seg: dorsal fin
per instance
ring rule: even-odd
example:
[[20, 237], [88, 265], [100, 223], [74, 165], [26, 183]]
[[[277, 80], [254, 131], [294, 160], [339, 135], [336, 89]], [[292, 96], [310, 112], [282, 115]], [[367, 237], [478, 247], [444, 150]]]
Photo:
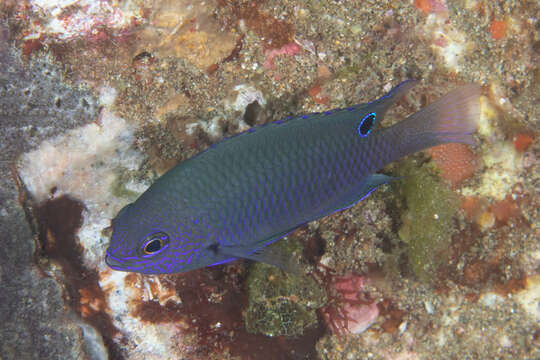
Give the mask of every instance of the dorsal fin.
[[[377, 118], [382, 119], [389, 108], [402, 98], [405, 94], [418, 84], [418, 80], [405, 80], [390, 90], [387, 94], [368, 104], [371, 108], [372, 112], [377, 113]], [[376, 121], [375, 128], [377, 129], [381, 127], [381, 121]]]

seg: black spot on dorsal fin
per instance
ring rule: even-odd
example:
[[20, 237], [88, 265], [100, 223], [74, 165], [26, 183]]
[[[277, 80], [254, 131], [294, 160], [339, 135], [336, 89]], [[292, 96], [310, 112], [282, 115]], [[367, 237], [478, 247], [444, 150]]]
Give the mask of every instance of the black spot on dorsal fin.
[[372, 112], [372, 113], [367, 114], [361, 121], [358, 127], [358, 132], [360, 136], [364, 137], [368, 135], [371, 131], [375, 123], [376, 118], [376, 114]]

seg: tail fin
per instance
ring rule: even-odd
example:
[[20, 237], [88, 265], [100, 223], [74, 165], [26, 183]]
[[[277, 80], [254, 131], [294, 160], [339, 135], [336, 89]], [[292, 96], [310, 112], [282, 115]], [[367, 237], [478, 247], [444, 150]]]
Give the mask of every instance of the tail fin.
[[411, 116], [390, 128], [394, 133], [400, 144], [400, 149], [403, 155], [411, 153], [440, 144], [456, 142], [474, 145], [473, 134], [476, 128], [480, 112], [480, 104], [479, 99], [481, 92], [481, 87], [473, 83], [454, 90]]

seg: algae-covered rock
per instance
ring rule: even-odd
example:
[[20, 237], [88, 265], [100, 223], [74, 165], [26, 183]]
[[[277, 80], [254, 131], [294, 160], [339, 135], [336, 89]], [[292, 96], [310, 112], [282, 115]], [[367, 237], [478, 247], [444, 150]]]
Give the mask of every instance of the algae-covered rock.
[[408, 245], [408, 254], [409, 264], [413, 272], [421, 281], [426, 282], [432, 281], [440, 265], [446, 263], [448, 258], [448, 251], [451, 241], [451, 236], [454, 230], [454, 218], [458, 207], [458, 195], [452, 191], [448, 185], [435, 174], [434, 166], [427, 164], [419, 167], [411, 161], [406, 167], [402, 190], [404, 194], [408, 210], [404, 218], [404, 223], [398, 234]]
[[[304, 330], [309, 327], [314, 326], [317, 322], [316, 310], [326, 304], [326, 293], [316, 282], [313, 278], [303, 274], [287, 273], [276, 267], [262, 263], [256, 263], [253, 267], [248, 278], [249, 303], [245, 316], [246, 329], [252, 333], [260, 333], [270, 336], [294, 336], [303, 334]], [[298, 252], [301, 248], [300, 244], [295, 240], [281, 241], [274, 246], [279, 246], [286, 248], [288, 252]]]

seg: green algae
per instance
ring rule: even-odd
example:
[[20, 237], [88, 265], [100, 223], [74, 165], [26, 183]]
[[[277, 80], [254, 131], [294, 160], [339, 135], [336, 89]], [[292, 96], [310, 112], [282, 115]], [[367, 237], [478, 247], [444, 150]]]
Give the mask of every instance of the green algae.
[[[119, 171], [116, 178], [111, 185], [111, 192], [115, 197], [119, 198], [123, 198], [127, 199], [131, 201], [135, 201], [138, 197], [141, 194], [127, 188], [126, 184], [128, 184], [130, 180], [134, 178], [130, 171], [124, 169], [124, 173]], [[140, 181], [140, 179], [136, 179], [134, 180]]]
[[448, 250], [451, 243], [451, 236], [455, 230], [454, 217], [458, 209], [458, 196], [436, 173], [436, 167], [428, 162], [419, 167], [414, 160], [408, 160], [405, 166], [401, 190], [404, 196], [408, 210], [403, 219], [403, 225], [399, 232], [400, 238], [408, 244], [408, 254], [409, 266], [416, 276], [423, 282], [432, 282], [436, 277], [439, 267], [448, 262]]
[[[317, 317], [316, 310], [326, 304], [326, 293], [317, 283], [314, 279], [302, 273], [297, 274], [287, 273], [274, 266], [262, 263], [255, 263], [250, 273], [247, 282], [249, 297], [248, 307], [245, 314], [246, 329], [252, 333], [259, 333], [269, 336], [295, 336], [304, 334], [304, 330], [317, 324]], [[302, 247], [298, 241], [290, 239], [272, 246], [280, 246], [289, 253], [301, 252]]]

